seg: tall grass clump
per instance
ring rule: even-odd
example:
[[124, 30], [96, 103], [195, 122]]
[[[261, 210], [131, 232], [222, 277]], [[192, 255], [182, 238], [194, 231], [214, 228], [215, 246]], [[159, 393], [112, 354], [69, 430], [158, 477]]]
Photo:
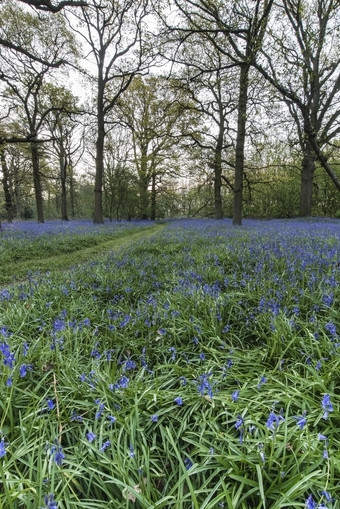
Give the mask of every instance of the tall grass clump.
[[172, 221], [159, 232], [125, 248], [66, 271], [35, 275], [0, 292], [0, 508], [116, 508], [230, 509], [339, 508], [340, 457], [339, 370], [339, 223], [335, 221], [246, 221], [244, 227], [232, 227], [229, 221]]

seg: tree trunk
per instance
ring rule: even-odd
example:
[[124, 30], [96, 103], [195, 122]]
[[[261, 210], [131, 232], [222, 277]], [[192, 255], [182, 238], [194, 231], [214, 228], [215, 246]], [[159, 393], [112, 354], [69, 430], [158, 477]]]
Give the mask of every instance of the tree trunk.
[[68, 221], [67, 206], [67, 194], [66, 179], [66, 175], [67, 161], [65, 156], [62, 152], [60, 155], [60, 165], [61, 187], [61, 219], [67, 221]]
[[154, 221], [156, 218], [156, 175], [154, 174], [152, 174], [152, 180], [151, 199], [151, 206], [150, 219]]
[[31, 143], [30, 147], [31, 149], [31, 153], [33, 173], [33, 177], [35, 194], [37, 215], [37, 219], [38, 223], [44, 223], [43, 201], [41, 180], [39, 158], [39, 148], [37, 143]]
[[147, 154], [143, 152], [141, 156], [140, 169], [139, 182], [140, 204], [140, 218], [145, 221], [148, 217], [148, 211], [149, 201], [148, 190], [149, 180], [147, 172]]
[[[223, 125], [220, 125], [220, 129], [216, 147], [215, 146], [214, 167], [214, 193], [215, 215], [215, 219], [223, 219], [223, 212], [221, 191], [222, 185], [222, 153], [223, 147], [224, 129]], [[224, 118], [222, 121], [224, 122]]]
[[2, 182], [4, 191], [5, 199], [5, 205], [6, 209], [7, 221], [12, 224], [13, 216], [13, 203], [9, 185], [9, 172], [5, 156], [3, 149], [0, 149], [1, 163], [2, 171], [3, 175]]
[[104, 223], [103, 214], [103, 185], [104, 163], [104, 152], [105, 130], [104, 100], [104, 85], [99, 78], [98, 88], [97, 109], [97, 129], [96, 152], [96, 167], [94, 193], [94, 224], [100, 224]]
[[74, 218], [75, 216], [75, 193], [74, 184], [73, 171], [71, 168], [71, 172], [69, 180], [69, 189], [70, 203], [71, 217]]
[[233, 225], [242, 225], [243, 188], [244, 160], [244, 156], [246, 132], [248, 89], [249, 68], [249, 64], [242, 64], [240, 68], [238, 109], [237, 132], [235, 162], [234, 200], [233, 207]]
[[304, 154], [302, 162], [302, 170], [300, 194], [300, 198], [299, 215], [302, 217], [306, 217], [311, 216], [312, 212], [312, 205], [313, 183], [314, 175], [316, 166], [315, 163], [315, 156], [313, 150], [309, 141], [307, 140], [305, 144], [304, 150]]

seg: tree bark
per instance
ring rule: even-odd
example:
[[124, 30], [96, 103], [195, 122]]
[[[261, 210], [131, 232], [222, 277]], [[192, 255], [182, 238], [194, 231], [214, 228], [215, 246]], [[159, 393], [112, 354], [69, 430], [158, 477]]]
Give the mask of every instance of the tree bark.
[[67, 221], [68, 221], [67, 206], [67, 196], [66, 177], [66, 173], [67, 161], [65, 156], [66, 155], [61, 152], [60, 157], [60, 166], [61, 188], [61, 219]]
[[156, 218], [156, 175], [154, 174], [152, 174], [152, 180], [151, 199], [151, 206], [150, 219], [154, 221]]
[[301, 179], [300, 196], [299, 213], [300, 217], [307, 217], [312, 215], [312, 205], [313, 183], [314, 175], [316, 167], [315, 162], [315, 157], [314, 152], [308, 139], [305, 144], [304, 150], [304, 154], [302, 162], [302, 172]]
[[240, 64], [239, 90], [238, 109], [237, 132], [235, 160], [235, 172], [234, 191], [233, 214], [233, 225], [242, 225], [243, 194], [243, 185], [244, 163], [245, 155], [244, 157], [246, 132], [248, 90], [249, 68], [249, 64]]
[[148, 217], [148, 209], [149, 203], [148, 188], [149, 182], [147, 164], [147, 154], [142, 151], [140, 166], [141, 166], [140, 171], [139, 181], [140, 203], [140, 218], [145, 221]]
[[98, 88], [97, 109], [97, 129], [96, 152], [96, 167], [94, 193], [94, 224], [100, 224], [104, 223], [103, 214], [103, 185], [104, 163], [104, 152], [105, 130], [104, 100], [104, 85], [99, 78]]
[[30, 143], [32, 163], [33, 173], [33, 177], [35, 194], [37, 215], [37, 219], [38, 223], [44, 223], [43, 199], [42, 192], [41, 177], [40, 173], [39, 152], [39, 147], [37, 143]]
[[220, 125], [220, 129], [216, 147], [215, 146], [214, 167], [214, 193], [215, 215], [215, 219], [223, 219], [223, 211], [221, 191], [222, 185], [222, 156], [223, 144], [224, 130], [223, 125]]
[[13, 219], [13, 203], [9, 183], [9, 172], [6, 160], [5, 155], [2, 149], [0, 149], [1, 165], [3, 175], [2, 182], [4, 191], [5, 199], [5, 204], [7, 219], [8, 223], [12, 223]]

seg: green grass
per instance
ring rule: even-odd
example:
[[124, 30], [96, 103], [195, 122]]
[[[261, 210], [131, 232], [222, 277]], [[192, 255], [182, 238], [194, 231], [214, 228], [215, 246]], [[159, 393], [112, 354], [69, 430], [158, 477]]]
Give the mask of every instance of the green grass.
[[120, 231], [114, 235], [110, 234], [96, 235], [83, 234], [68, 238], [64, 238], [60, 235], [51, 242], [50, 238], [43, 238], [39, 237], [28, 243], [20, 243], [20, 247], [16, 244], [15, 249], [11, 249], [12, 245], [2, 255], [2, 262], [0, 268], [0, 285], [4, 285], [11, 282], [25, 278], [29, 272], [64, 270], [70, 269], [73, 265], [106, 255], [108, 252], [119, 249], [132, 242], [154, 233], [162, 228], [161, 224], [153, 226]]
[[[236, 229], [222, 222], [204, 222], [163, 226], [122, 237], [106, 251], [77, 250], [77, 266], [64, 256], [64, 269], [34, 274], [0, 294], [0, 456], [0, 508], [12, 509], [47, 507], [45, 497], [53, 493], [59, 509], [131, 508], [202, 509], [272, 509], [307, 507], [318, 507], [339, 508], [338, 489], [340, 478], [339, 318], [336, 304], [339, 298], [338, 243], [334, 234], [314, 225], [310, 230], [269, 224]], [[326, 414], [322, 402], [327, 394], [331, 403]]]

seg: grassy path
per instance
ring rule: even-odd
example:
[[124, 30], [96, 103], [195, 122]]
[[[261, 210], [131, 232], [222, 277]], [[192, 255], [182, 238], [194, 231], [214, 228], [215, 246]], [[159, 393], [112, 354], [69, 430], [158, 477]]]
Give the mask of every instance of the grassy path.
[[107, 255], [108, 253], [124, 247], [139, 240], [153, 235], [162, 229], [165, 225], [159, 224], [136, 231], [126, 231], [123, 236], [116, 237], [111, 240], [106, 239], [93, 246], [80, 249], [67, 253], [62, 253], [50, 255], [43, 258], [18, 261], [14, 261], [0, 266], [0, 287], [15, 283], [26, 278], [28, 272], [40, 272], [66, 270], [77, 264], [86, 262], [93, 259]]

